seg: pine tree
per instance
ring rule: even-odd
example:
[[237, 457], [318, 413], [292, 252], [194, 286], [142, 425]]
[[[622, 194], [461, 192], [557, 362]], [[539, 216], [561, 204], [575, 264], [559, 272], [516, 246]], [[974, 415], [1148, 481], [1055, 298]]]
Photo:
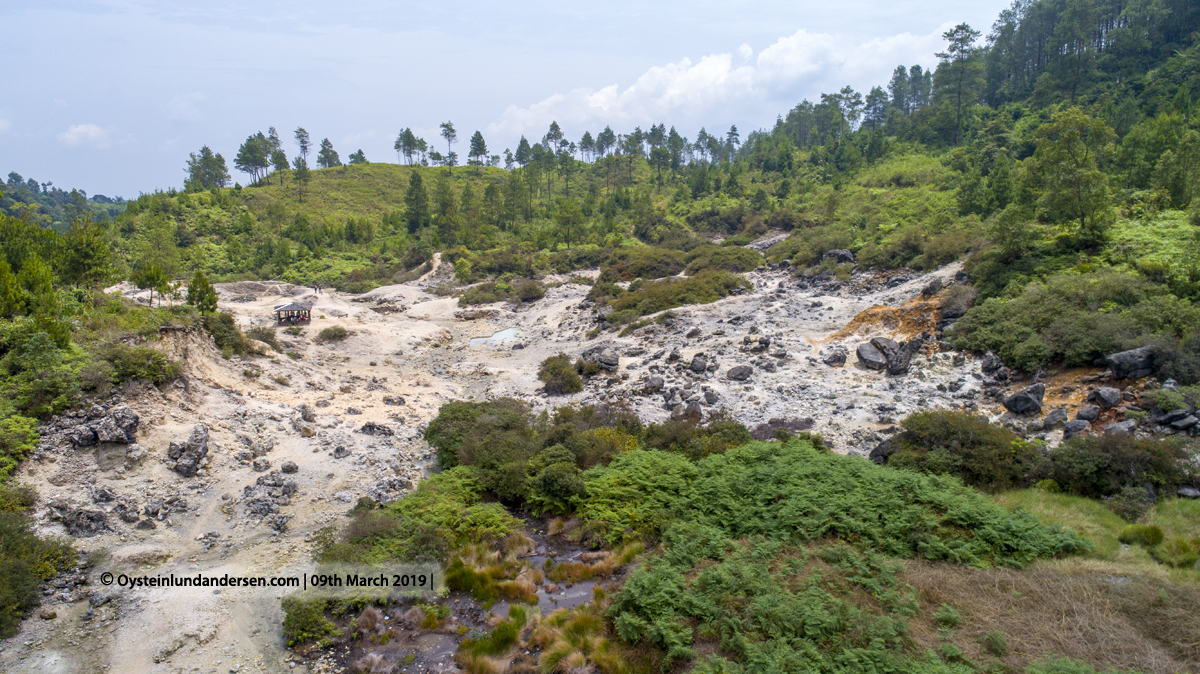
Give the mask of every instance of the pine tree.
[[484, 164], [488, 154], [488, 150], [484, 139], [480, 131], [477, 130], [472, 136], [470, 140], [469, 159], [469, 163], [479, 166]]
[[196, 307], [202, 314], [217, 312], [217, 295], [215, 289], [201, 271], [197, 271], [188, 287], [187, 298], [187, 304]]
[[428, 198], [419, 170], [413, 170], [410, 179], [410, 183], [405, 198], [406, 211], [405, 216], [406, 226], [409, 233], [414, 234], [429, 225], [430, 219]]
[[317, 163], [320, 168], [331, 168], [343, 165], [338, 154], [334, 149], [329, 139], [326, 138], [321, 141], [320, 148], [317, 157]]

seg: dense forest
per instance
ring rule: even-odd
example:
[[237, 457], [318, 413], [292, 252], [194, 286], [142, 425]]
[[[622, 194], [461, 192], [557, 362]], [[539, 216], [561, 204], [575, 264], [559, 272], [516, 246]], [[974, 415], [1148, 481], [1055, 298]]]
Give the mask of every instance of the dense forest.
[[[1156, 375], [1183, 387], [1160, 405], [1196, 408], [1200, 362], [1200, 6], [1188, 0], [1017, 0], [985, 34], [963, 24], [947, 32], [936, 70], [903, 65], [866, 93], [846, 87], [781, 112], [771, 129], [682, 132], [664, 122], [633, 130], [548, 128], [545, 135], [497, 153], [476, 130], [460, 163], [458, 132], [449, 120], [432, 141], [404, 129], [395, 140], [396, 163], [369, 160], [360, 149], [342, 158], [327, 138], [315, 144], [306, 130], [255, 132], [230, 156], [246, 184], [234, 183], [225, 156], [206, 146], [186, 159], [183, 187], [123, 201], [64, 190], [10, 173], [0, 207], [0, 481], [36, 446], [38, 421], [101, 395], [172, 380], [179, 367], [126, 337], [152, 337], [163, 324], [204, 326], [227, 355], [246, 352], [249, 343], [216, 308], [211, 282], [273, 279], [358, 292], [410, 278], [438, 255], [455, 270], [455, 284], [439, 289], [470, 302], [536, 299], [542, 275], [601, 268], [589, 298], [612, 309], [604, 329], [618, 331], [661, 309], [718, 299], [745, 283], [740, 274], [767, 262], [789, 261], [796, 274], [846, 277], [855, 267], [824, 256], [829, 250], [850, 250], [859, 269], [934, 268], [963, 259], [970, 283], [965, 314], [945, 336], [961, 349], [992, 352], [1022, 370], [1087, 365], [1113, 351], [1151, 345]], [[1147, 543], [1101, 505], [1148, 484], [1175, 485], [1187, 471], [1177, 445], [1085, 439], [1050, 454], [966, 415], [909, 418], [903, 470], [830, 455], [815, 437], [786, 438], [783, 445], [754, 444], [735, 422], [651, 425], [588, 408], [538, 418], [514, 401], [448, 404], [426, 435], [446, 470], [394, 505], [357, 511], [372, 536], [348, 535], [322, 552], [331, 560], [360, 560], [389, 551], [449, 562], [451, 581], [487, 599], [519, 571], [501, 564], [485, 579], [480, 543], [510, 541], [519, 524], [499, 503], [581, 523], [578, 540], [626, 561], [645, 554], [619, 594], [541, 623], [525, 638], [523, 612], [465, 648], [463, 665], [475, 672], [517, 643], [560, 655], [539, 671], [826, 671], [1014, 671], [966, 659], [952, 638], [961, 619], [952, 608], [920, 609], [897, 560], [940, 560], [979, 567], [1018, 567], [1095, 547], [1076, 534], [999, 505], [985, 493], [1044, 485], [1002, 503], [1106, 514], [1084, 522], [1103, 546], [1133, 542], [1168, 568], [1194, 566], [1200, 543], [1158, 510], [1170, 540]], [[29, 533], [30, 494], [0, 484], [0, 587], [16, 588], [0, 602], [0, 632], [9, 632], [35, 600], [36, 583], [71, 565], [68, 552]], [[143, 307], [101, 291], [120, 279], [189, 300], [185, 306]], [[300, 644], [330, 628], [324, 617], [292, 607], [288, 636]], [[918, 649], [906, 631], [917, 619], [932, 623], [942, 646]], [[1092, 666], [1050, 659], [1028, 672], [1090, 672]], [[743, 246], [774, 229], [789, 235], [761, 254]], [[764, 502], [821, 504], [774, 516]], [[489, 441], [508, 448], [489, 460], [468, 446]], [[475, 521], [440, 521], [445, 512], [477, 512]], [[1006, 649], [1000, 634], [984, 648], [998, 659]], [[829, 487], [828, 475], [858, 487], [844, 492]], [[870, 513], [901, 512], [894, 526]], [[560, 572], [604, 575], [590, 566]], [[1104, 459], [1082, 466], [1080, 454]]]

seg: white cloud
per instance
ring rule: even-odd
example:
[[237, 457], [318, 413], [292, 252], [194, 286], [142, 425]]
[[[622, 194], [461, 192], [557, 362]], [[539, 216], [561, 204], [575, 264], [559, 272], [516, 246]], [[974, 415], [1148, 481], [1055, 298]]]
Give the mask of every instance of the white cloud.
[[197, 91], [173, 97], [167, 104], [167, 115], [169, 120], [176, 121], [189, 122], [193, 123], [203, 121], [203, 115], [199, 106], [206, 100], [206, 96], [201, 92]]
[[57, 135], [59, 141], [68, 146], [72, 147], [84, 145], [99, 149], [107, 148], [110, 143], [110, 132], [94, 124], [73, 125], [66, 131]]
[[897, 63], [931, 65], [945, 26], [925, 36], [906, 33], [849, 46], [838, 36], [801, 30], [775, 41], [752, 60], [753, 47], [744, 43], [736, 51], [743, 65], [734, 65], [733, 54], [710, 54], [693, 63], [689, 58], [650, 69], [624, 90], [617, 83], [598, 89], [582, 88], [555, 94], [526, 107], [510, 105], [497, 121], [488, 126], [489, 133], [504, 135], [527, 134], [538, 138], [553, 119], [569, 130], [607, 125], [628, 127], [666, 121], [676, 123], [712, 120], [714, 113], [729, 119], [747, 119], [766, 124], [783, 110], [780, 105], [792, 106], [805, 97], [815, 101], [822, 92], [835, 91], [848, 84], [865, 93], [873, 85], [885, 86]]

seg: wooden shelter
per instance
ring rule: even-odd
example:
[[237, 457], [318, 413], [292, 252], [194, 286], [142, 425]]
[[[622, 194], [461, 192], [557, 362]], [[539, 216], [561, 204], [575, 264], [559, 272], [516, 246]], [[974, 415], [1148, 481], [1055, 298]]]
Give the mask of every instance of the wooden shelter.
[[308, 323], [311, 319], [311, 307], [296, 303], [290, 303], [274, 307], [278, 323]]

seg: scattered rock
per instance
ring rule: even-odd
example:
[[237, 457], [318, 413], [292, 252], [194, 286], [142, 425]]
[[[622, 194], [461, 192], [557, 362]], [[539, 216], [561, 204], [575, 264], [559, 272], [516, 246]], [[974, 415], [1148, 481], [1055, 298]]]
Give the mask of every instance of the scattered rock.
[[1121, 391], [1115, 388], [1109, 387], [1101, 387], [1092, 391], [1088, 398], [1089, 401], [1095, 401], [1101, 408], [1106, 409], [1115, 407], [1121, 403], [1123, 399]]
[[740, 365], [730, 368], [727, 372], [727, 377], [732, 380], [737, 381], [743, 381], [749, 378], [753, 372], [753, 368], [748, 365]]
[[597, 356], [596, 361], [602, 368], [610, 371], [618, 369], [619, 363], [619, 356], [613, 351], [609, 349], [602, 352]]
[[665, 381], [663, 377], [658, 375], [652, 375], [647, 381], [645, 388], [646, 391], [650, 393], [656, 393], [662, 391], [665, 385]]
[[995, 354], [991, 352], [987, 352], [980, 363], [981, 371], [986, 375], [991, 375], [998, 371], [1003, 365], [1001, 359]]
[[256, 472], [264, 472], [270, 469], [271, 465], [267, 459], [263, 458], [257, 458], [252, 463], [252, 469]]
[[48, 621], [53, 620], [57, 618], [57, 613], [52, 609], [47, 608], [43, 609], [39, 612], [39, 618], [43, 620]]
[[1003, 403], [1004, 407], [1014, 414], [1021, 415], [1041, 413], [1045, 389], [1045, 384], [1039, 383], [1022, 390], [1004, 399]]
[[302, 404], [298, 406], [297, 411], [299, 413], [301, 420], [310, 423], [314, 423], [317, 418], [317, 414], [315, 410], [307, 404]]
[[828, 251], [823, 255], [823, 259], [832, 259], [839, 264], [855, 264], [855, 259], [853, 254], [851, 251], [844, 249], [837, 249]]
[[157, 524], [153, 520], [149, 519], [142, 519], [137, 522], [135, 528], [139, 530], [152, 530], [157, 529]]
[[1170, 427], [1176, 430], [1180, 430], [1180, 431], [1189, 429], [1197, 425], [1199, 421], [1196, 416], [1189, 415], [1170, 424]]
[[1068, 440], [1087, 431], [1090, 427], [1090, 424], [1087, 420], [1077, 419], [1075, 420], [1066, 422], [1063, 426], [1063, 430], [1064, 434], [1063, 439]]
[[286, 474], [293, 474], [298, 472], [298, 467], [296, 463], [292, 461], [286, 461], [281, 464], [280, 470]]
[[394, 430], [385, 425], [379, 424], [373, 421], [369, 421], [359, 429], [359, 433], [372, 436], [394, 436]]
[[1131, 419], [1120, 422], [1111, 424], [1105, 428], [1105, 434], [1109, 434], [1109, 435], [1118, 433], [1133, 434], [1137, 427], [1137, 421], [1132, 419]]
[[900, 347], [889, 357], [887, 365], [887, 371], [889, 375], [896, 376], [908, 373], [912, 358], [920, 351], [925, 341], [920, 337], [910, 340]]
[[404, 398], [399, 396], [386, 396], [381, 400], [384, 404], [392, 406], [403, 406], [407, 404]]
[[1194, 499], [1200, 499], [1200, 489], [1187, 486], [1182, 486], [1177, 489], [1177, 495], [1180, 497]]
[[361, 409], [353, 407], [346, 408], [346, 415], [362, 415], [363, 413]]
[[71, 510], [61, 518], [68, 533], [77, 537], [86, 537], [96, 535], [108, 529], [106, 512], [98, 510], [80, 509]]
[[171, 469], [185, 477], [194, 476], [199, 467], [202, 460], [207, 456], [209, 449], [209, 436], [207, 428], [202, 424], [197, 424], [186, 443], [171, 442], [168, 452], [169, 458], [176, 461]]
[[1056, 408], [1049, 412], [1043, 422], [1043, 428], [1048, 430], [1065, 424], [1068, 420], [1068, 415], [1065, 408]]
[[350, 450], [343, 446], [339, 446], [335, 448], [333, 454], [333, 458], [338, 459], [345, 458], [351, 454]]
[[708, 361], [700, 354], [696, 354], [693, 358], [690, 364], [690, 369], [697, 374], [701, 374], [705, 372], [708, 366]]
[[1105, 364], [1110, 367], [1115, 379], [1135, 378], [1148, 376], [1153, 373], [1153, 349], [1150, 345], [1108, 355], [1103, 359]]
[[833, 348], [830, 352], [823, 357], [822, 360], [826, 365], [833, 367], [841, 367], [845, 365], [847, 358], [847, 351], [843, 346], [838, 346]]
[[811, 418], [789, 419], [772, 418], [766, 423], [754, 427], [750, 432], [752, 437], [756, 440], [770, 440], [775, 438], [776, 431], [785, 430], [793, 434], [810, 430], [815, 424], [815, 420]]
[[1100, 407], [1093, 405], [1083, 405], [1078, 410], [1075, 419], [1089, 422], [1093, 422], [1097, 420], [1101, 411]]
[[864, 367], [874, 370], [882, 370], [886, 368], [888, 363], [888, 357], [870, 342], [866, 342], [859, 345], [856, 349], [856, 355], [859, 361]]

